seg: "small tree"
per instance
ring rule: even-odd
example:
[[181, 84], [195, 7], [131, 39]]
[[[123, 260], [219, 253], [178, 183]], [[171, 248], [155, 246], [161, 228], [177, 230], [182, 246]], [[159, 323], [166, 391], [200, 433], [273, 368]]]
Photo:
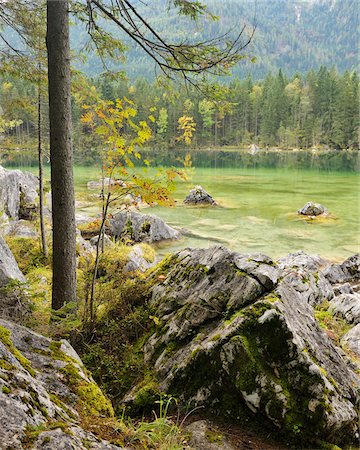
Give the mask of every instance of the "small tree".
[[[146, 121], [134, 122], [137, 112], [133, 102], [126, 98], [114, 101], [100, 101], [92, 106], [84, 106], [84, 113], [81, 119], [83, 124], [89, 125], [107, 146], [102, 156], [102, 215], [98, 239], [96, 245], [96, 253], [89, 297], [86, 301], [85, 316], [93, 324], [95, 317], [95, 286], [99, 263], [100, 254], [103, 250], [104, 234], [110, 206], [130, 194], [135, 199], [140, 199], [150, 205], [156, 204], [167, 205], [173, 204], [171, 193], [174, 187], [174, 180], [178, 175], [184, 177], [181, 171], [174, 169], [161, 170], [152, 178], [147, 176], [135, 168], [135, 162], [141, 162], [146, 166], [150, 165], [148, 161], [142, 158], [139, 150], [151, 137], [151, 130]], [[104, 182], [106, 176], [107, 183]]]

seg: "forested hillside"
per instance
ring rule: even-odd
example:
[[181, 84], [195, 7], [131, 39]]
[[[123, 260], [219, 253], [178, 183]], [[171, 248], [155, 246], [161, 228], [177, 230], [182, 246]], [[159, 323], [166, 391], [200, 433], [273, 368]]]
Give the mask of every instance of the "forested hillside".
[[[257, 79], [265, 77], [267, 72], [282, 68], [285, 74], [291, 75], [297, 72], [305, 72], [311, 69], [318, 69], [321, 65], [334, 66], [341, 72], [358, 68], [359, 5], [357, 0], [258, 0], [208, 0], [204, 2], [210, 11], [222, 18], [214, 22], [206, 18], [199, 21], [194, 25], [179, 17], [174, 10], [166, 10], [166, 0], [151, 1], [151, 8], [148, 3], [137, 2], [140, 10], [145, 12], [149, 22], [166, 37], [178, 43], [192, 36], [208, 39], [231, 30], [233, 36], [243, 25], [247, 25], [247, 32], [251, 33], [252, 28], [256, 24], [256, 31], [251, 44], [245, 51], [250, 56], [256, 56], [256, 64], [244, 60], [233, 71], [234, 75], [244, 78], [250, 73]], [[128, 50], [126, 63], [119, 63], [118, 68], [124, 69], [130, 78], [141, 76], [151, 79], [155, 76], [153, 61], [140, 49], [131, 45]], [[78, 25], [72, 28], [72, 41], [75, 49], [82, 49], [88, 40], [86, 30]], [[90, 76], [103, 71], [103, 66], [98, 58], [92, 54], [86, 62], [78, 63]]]
[[[311, 71], [302, 76], [287, 77], [280, 70], [276, 75], [268, 74], [264, 81], [257, 81], [249, 77], [244, 80], [234, 80], [227, 86], [217, 85], [213, 98], [207, 98], [197, 89], [168, 90], [161, 87], [155, 82], [150, 82], [142, 78], [133, 83], [122, 80], [113, 80], [103, 77], [96, 79], [93, 87], [103, 99], [112, 101], [125, 97], [131, 99], [136, 106], [138, 119], [146, 121], [151, 125], [152, 137], [149, 145], [158, 148], [185, 147], [209, 147], [232, 146], [246, 148], [253, 144], [263, 147], [274, 146], [284, 149], [301, 148], [359, 149], [359, 116], [358, 112], [359, 78], [356, 72], [346, 72], [342, 75], [322, 66], [317, 72]], [[25, 149], [35, 154], [36, 144], [31, 142], [36, 138], [36, 99], [31, 85], [19, 80], [8, 78], [0, 87], [4, 116], [19, 121], [19, 125], [13, 127], [3, 139], [2, 147], [12, 158], [16, 153], [16, 149]], [[83, 96], [73, 95], [73, 122], [75, 155], [78, 163], [91, 163], [97, 160], [97, 149], [101, 147], [101, 140], [80, 120], [85, 111]], [[195, 128], [188, 143], [183, 136], [191, 128]]]

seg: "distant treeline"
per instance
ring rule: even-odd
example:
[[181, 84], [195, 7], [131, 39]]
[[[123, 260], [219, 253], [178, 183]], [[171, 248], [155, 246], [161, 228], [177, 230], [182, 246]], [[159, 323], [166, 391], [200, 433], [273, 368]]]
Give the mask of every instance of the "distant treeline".
[[[288, 78], [280, 71], [276, 74], [270, 74], [261, 82], [255, 81], [250, 77], [244, 80], [235, 79], [226, 85], [217, 84], [212, 87], [211, 96], [206, 96], [204, 91], [190, 87], [186, 89], [175, 86], [166, 88], [139, 78], [134, 83], [121, 79], [115, 80], [105, 76], [88, 81], [97, 88], [103, 99], [114, 100], [125, 96], [133, 101], [138, 112], [135, 120], [146, 120], [151, 127], [153, 136], [149, 146], [155, 149], [157, 153], [163, 154], [185, 146], [184, 142], [180, 139], [184, 131], [179, 129], [179, 119], [187, 117], [195, 128], [189, 148], [218, 148], [222, 147], [247, 148], [257, 146], [264, 149], [274, 147], [282, 150], [315, 148], [336, 150], [359, 149], [359, 75], [354, 72], [338, 73], [323, 67], [316, 72], [311, 71], [304, 75], [298, 75]], [[0, 104], [3, 118], [17, 121], [17, 125], [2, 133], [0, 145], [8, 160], [14, 159], [16, 154], [36, 153], [36, 137], [37, 107], [34, 86], [22, 80], [1, 79]], [[73, 120], [75, 161], [79, 164], [90, 164], [96, 162], [101, 143], [89, 128], [81, 123], [82, 103], [74, 91], [73, 104]], [[43, 132], [45, 145], [47, 136], [46, 102], [43, 98]]]
[[328, 147], [334, 149], [359, 148], [359, 77], [357, 73], [346, 72], [341, 74], [323, 67], [317, 72], [310, 71], [305, 75], [296, 75], [290, 79], [284, 76], [281, 70], [276, 74], [269, 74], [262, 82], [254, 82], [250, 76], [244, 80], [237, 79], [226, 85], [218, 85], [214, 87], [212, 98], [208, 98], [200, 91], [193, 89], [170, 92], [144, 80], [137, 80], [134, 84], [109, 81], [105, 78], [98, 79], [97, 84], [105, 98], [110, 99], [125, 95], [130, 96], [137, 106], [140, 118], [146, 120], [147, 116], [152, 115], [156, 118], [153, 128], [153, 142], [158, 145], [172, 146], [176, 144], [179, 133], [177, 120], [182, 116], [191, 116], [196, 125], [192, 146], [206, 147], [231, 146], [241, 147], [255, 144], [262, 147], [274, 146], [286, 149], [295, 148]]

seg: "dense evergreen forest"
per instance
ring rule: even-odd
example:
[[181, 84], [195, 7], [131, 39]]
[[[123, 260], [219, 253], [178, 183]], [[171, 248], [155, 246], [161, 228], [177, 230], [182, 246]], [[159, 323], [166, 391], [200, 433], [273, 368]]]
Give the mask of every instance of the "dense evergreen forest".
[[[215, 85], [210, 99], [197, 89], [185, 89], [165, 88], [144, 79], [138, 79], [133, 82], [100, 77], [83, 82], [83, 89], [96, 89], [104, 100], [113, 100], [124, 97], [131, 98], [136, 106], [138, 119], [148, 121], [152, 129], [152, 138], [148, 146], [157, 148], [182, 147], [187, 146], [182, 137], [183, 133], [179, 124], [180, 117], [187, 117], [195, 129], [190, 145], [194, 148], [232, 146], [245, 149], [253, 144], [263, 148], [274, 146], [281, 149], [306, 148], [359, 149], [359, 116], [358, 112], [359, 80], [357, 73], [347, 71], [341, 75], [335, 70], [322, 67], [316, 72], [310, 71], [305, 75], [296, 75], [288, 79], [282, 72], [268, 74], [264, 81], [255, 81], [250, 77], [244, 80], [234, 79], [227, 85]], [[1, 89], [1, 101], [4, 117], [14, 121], [14, 127], [7, 131], [1, 145], [9, 160], [14, 159], [20, 149], [23, 156], [25, 149], [36, 158], [36, 130], [37, 106], [34, 88], [30, 83], [9, 77], [2, 80]], [[77, 163], [90, 164], [96, 161], [100, 142], [87, 126], [80, 121], [85, 97], [73, 94], [73, 119], [75, 155]], [[48, 127], [44, 119], [44, 132]]]
[[[335, 66], [340, 72], [359, 69], [358, 55], [359, 9], [357, 0], [274, 0], [270, 1], [264, 0], [253, 1], [245, 0], [209, 0], [205, 2], [209, 10], [221, 18], [214, 22], [205, 17], [198, 20], [194, 31], [194, 24], [190, 24], [187, 20], [178, 16], [175, 8], [167, 10], [165, 0], [152, 1], [151, 9], [139, 1], [137, 5], [140, 11], [145, 11], [149, 22], [167, 38], [172, 41], [182, 41], [190, 37], [208, 39], [216, 35], [222, 35], [230, 30], [235, 34], [245, 24], [247, 33], [251, 33], [253, 26], [257, 26], [251, 44], [245, 53], [251, 57], [256, 56], [256, 65], [246, 59], [232, 71], [236, 77], [243, 78], [250, 74], [256, 79], [264, 79], [267, 73], [282, 68], [285, 74], [292, 76], [297, 72], [304, 73], [311, 69], [318, 70], [322, 64], [329, 67]], [[156, 74], [153, 61], [145, 54], [139, 46], [129, 45], [126, 61], [119, 66], [131, 77], [141, 76], [152, 80]], [[103, 71], [103, 67], [99, 58], [92, 54], [87, 61], [78, 62], [76, 66], [92, 76]], [[72, 40], [74, 48], [81, 50], [89, 40], [86, 28], [79, 25], [72, 27]], [[124, 42], [130, 44], [126, 37]]]

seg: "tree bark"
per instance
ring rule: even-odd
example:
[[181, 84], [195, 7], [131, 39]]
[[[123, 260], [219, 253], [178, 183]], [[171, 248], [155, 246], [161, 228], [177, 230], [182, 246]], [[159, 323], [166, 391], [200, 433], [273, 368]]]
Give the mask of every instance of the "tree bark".
[[52, 309], [59, 309], [66, 303], [76, 300], [76, 239], [72, 144], [71, 131], [70, 57], [68, 0], [47, 0], [47, 37], [49, 104], [51, 176], [53, 235], [53, 268]]
[[[41, 117], [41, 85], [39, 81], [38, 88], [38, 158], [39, 180], [39, 203], [40, 223], [40, 227], [43, 253], [46, 258], [48, 255], [48, 249], [46, 239], [46, 235], [44, 215], [44, 199], [43, 176], [43, 157], [42, 146]], [[39, 72], [41, 68], [39, 64]]]

